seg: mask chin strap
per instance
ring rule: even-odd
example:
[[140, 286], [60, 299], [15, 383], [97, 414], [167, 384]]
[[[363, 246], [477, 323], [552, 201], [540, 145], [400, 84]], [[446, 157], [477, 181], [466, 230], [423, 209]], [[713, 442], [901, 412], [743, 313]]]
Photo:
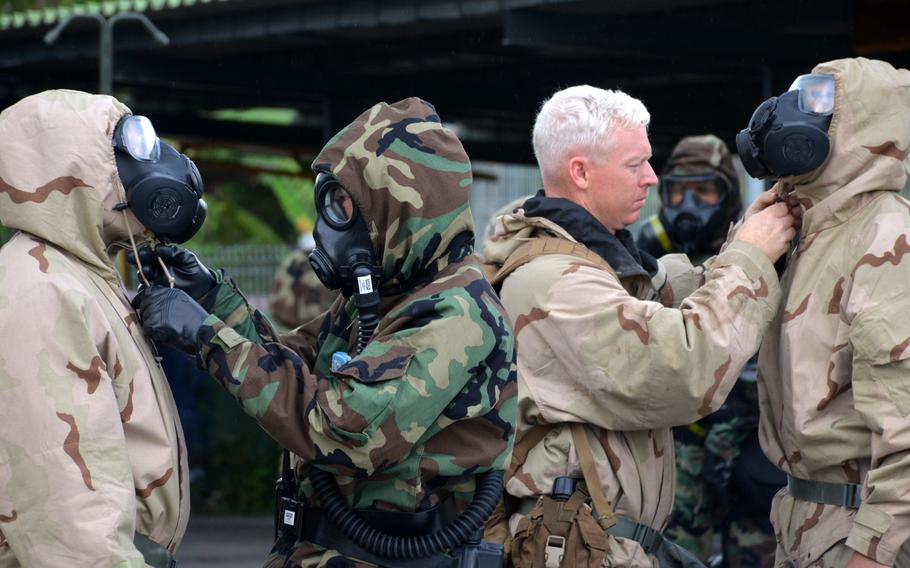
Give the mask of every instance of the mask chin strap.
[[[121, 192], [121, 196], [122, 202], [115, 205], [113, 210], [121, 212], [130, 241], [130, 247], [136, 260], [139, 275], [146, 287], [151, 287], [151, 284], [146, 277], [141, 265], [141, 260], [132, 229], [126, 211], [130, 206], [123, 192], [122, 185], [115, 182], [115, 184]], [[166, 277], [170, 288], [174, 288], [175, 279], [165, 263], [156, 254], [156, 258]]]

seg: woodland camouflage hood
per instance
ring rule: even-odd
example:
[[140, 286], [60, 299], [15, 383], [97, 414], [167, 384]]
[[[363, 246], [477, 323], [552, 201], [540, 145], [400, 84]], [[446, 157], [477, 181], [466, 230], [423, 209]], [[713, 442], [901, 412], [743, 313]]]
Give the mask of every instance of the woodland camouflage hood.
[[470, 253], [473, 245], [473, 223], [468, 203], [472, 180], [470, 162], [460, 142], [452, 132], [443, 126], [433, 106], [418, 98], [412, 97], [393, 104], [379, 103], [362, 114], [330, 140], [314, 161], [313, 170], [333, 173], [350, 193], [366, 221], [374, 248], [383, 270], [381, 288], [397, 285], [406, 290], [419, 282], [425, 282], [443, 268]]
[[[733, 157], [726, 143], [715, 135], [709, 135], [689, 136], [679, 141], [672, 151], [661, 177], [675, 176], [718, 175], [725, 181], [730, 192], [725, 205], [725, 209], [731, 216], [731, 220], [735, 219], [741, 208], [741, 202], [738, 178], [736, 171], [733, 165]], [[662, 202], [661, 208], [665, 207]]]

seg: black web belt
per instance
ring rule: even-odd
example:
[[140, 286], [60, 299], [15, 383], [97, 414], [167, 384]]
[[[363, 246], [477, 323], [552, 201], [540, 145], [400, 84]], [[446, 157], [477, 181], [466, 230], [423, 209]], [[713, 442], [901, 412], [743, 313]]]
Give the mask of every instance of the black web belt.
[[827, 504], [854, 509], [858, 509], [862, 502], [862, 484], [840, 484], [817, 481], [804, 480], [788, 475], [788, 492], [795, 499], [823, 504]]

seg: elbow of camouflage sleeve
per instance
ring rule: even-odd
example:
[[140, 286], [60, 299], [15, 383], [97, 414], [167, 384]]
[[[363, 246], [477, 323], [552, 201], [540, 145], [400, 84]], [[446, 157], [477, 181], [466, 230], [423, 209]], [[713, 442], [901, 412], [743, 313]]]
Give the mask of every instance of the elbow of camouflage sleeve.
[[883, 565], [890, 566], [894, 564], [897, 553], [907, 536], [906, 531], [899, 531], [893, 524], [893, 516], [873, 505], [863, 504], [857, 512], [846, 542], [847, 546], [859, 553], [870, 558]]

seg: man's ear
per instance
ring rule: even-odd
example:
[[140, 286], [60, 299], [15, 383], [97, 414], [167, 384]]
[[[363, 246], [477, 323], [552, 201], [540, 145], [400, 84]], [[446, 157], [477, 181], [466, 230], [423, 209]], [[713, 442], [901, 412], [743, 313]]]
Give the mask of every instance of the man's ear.
[[569, 178], [573, 184], [579, 189], [586, 190], [589, 185], [590, 163], [587, 157], [581, 156], [574, 156], [568, 160], [568, 172]]

